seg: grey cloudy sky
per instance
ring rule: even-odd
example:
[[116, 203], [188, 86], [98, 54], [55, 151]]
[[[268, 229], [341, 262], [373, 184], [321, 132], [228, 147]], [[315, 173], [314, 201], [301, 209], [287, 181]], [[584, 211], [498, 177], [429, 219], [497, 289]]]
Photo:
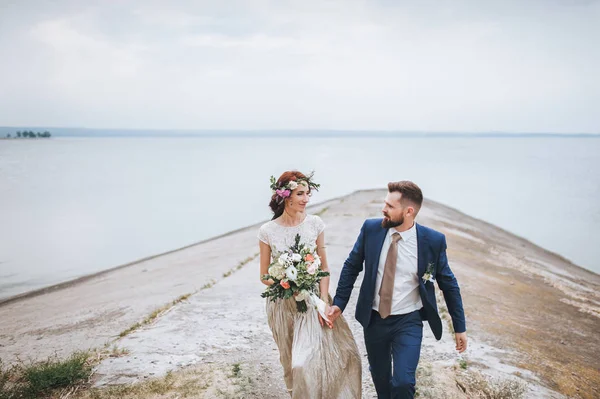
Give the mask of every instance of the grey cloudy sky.
[[423, 1], [378, 0], [224, 1], [14, 1], [0, 0], [0, 126], [80, 126], [102, 128], [250, 129], [285, 128], [542, 132], [600, 132], [600, 2], [571, 0]]

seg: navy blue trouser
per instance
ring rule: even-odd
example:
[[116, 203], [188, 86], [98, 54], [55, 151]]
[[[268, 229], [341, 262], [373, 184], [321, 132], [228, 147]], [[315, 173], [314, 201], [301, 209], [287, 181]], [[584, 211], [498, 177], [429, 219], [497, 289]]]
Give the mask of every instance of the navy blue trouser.
[[416, 380], [415, 376], [420, 354], [423, 330], [423, 323], [418, 310], [404, 315], [391, 315], [383, 320], [378, 312], [373, 311], [370, 324], [364, 331], [365, 340], [372, 377], [379, 399], [413, 399], [415, 394], [415, 386]]

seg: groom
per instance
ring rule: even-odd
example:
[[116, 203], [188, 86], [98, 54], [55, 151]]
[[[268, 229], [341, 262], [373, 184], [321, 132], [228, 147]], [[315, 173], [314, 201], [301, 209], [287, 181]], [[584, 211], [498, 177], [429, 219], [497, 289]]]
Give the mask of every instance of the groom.
[[467, 347], [465, 318], [459, 286], [448, 264], [445, 235], [414, 222], [423, 202], [423, 196], [419, 187], [410, 181], [390, 182], [383, 210], [384, 219], [369, 219], [364, 222], [357, 240], [342, 269], [335, 297], [327, 315], [332, 322], [343, 312], [349, 300], [355, 282], [364, 265], [365, 273], [358, 299], [355, 317], [362, 324], [371, 373], [379, 399], [400, 398], [415, 398], [415, 374], [420, 355], [423, 327], [423, 320], [427, 320], [437, 340], [442, 336], [442, 324], [438, 314], [433, 281], [437, 281], [438, 286], [442, 291], [454, 326], [457, 350], [462, 353]]

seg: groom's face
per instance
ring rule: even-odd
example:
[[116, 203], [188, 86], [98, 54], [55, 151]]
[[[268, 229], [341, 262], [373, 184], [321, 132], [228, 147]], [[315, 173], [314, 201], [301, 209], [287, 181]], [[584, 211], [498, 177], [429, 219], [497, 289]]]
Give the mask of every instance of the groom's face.
[[402, 205], [401, 200], [401, 194], [397, 192], [387, 193], [382, 211], [384, 218], [381, 225], [385, 228], [391, 228], [402, 225], [405, 219], [405, 209]]

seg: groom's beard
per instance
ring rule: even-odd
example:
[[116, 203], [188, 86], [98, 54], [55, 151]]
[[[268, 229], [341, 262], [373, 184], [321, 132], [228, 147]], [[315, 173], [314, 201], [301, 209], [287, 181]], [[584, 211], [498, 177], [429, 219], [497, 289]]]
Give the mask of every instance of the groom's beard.
[[404, 220], [404, 218], [402, 215], [399, 220], [394, 220], [384, 215], [385, 216], [381, 224], [383, 228], [391, 228], [396, 227], [403, 224]]

